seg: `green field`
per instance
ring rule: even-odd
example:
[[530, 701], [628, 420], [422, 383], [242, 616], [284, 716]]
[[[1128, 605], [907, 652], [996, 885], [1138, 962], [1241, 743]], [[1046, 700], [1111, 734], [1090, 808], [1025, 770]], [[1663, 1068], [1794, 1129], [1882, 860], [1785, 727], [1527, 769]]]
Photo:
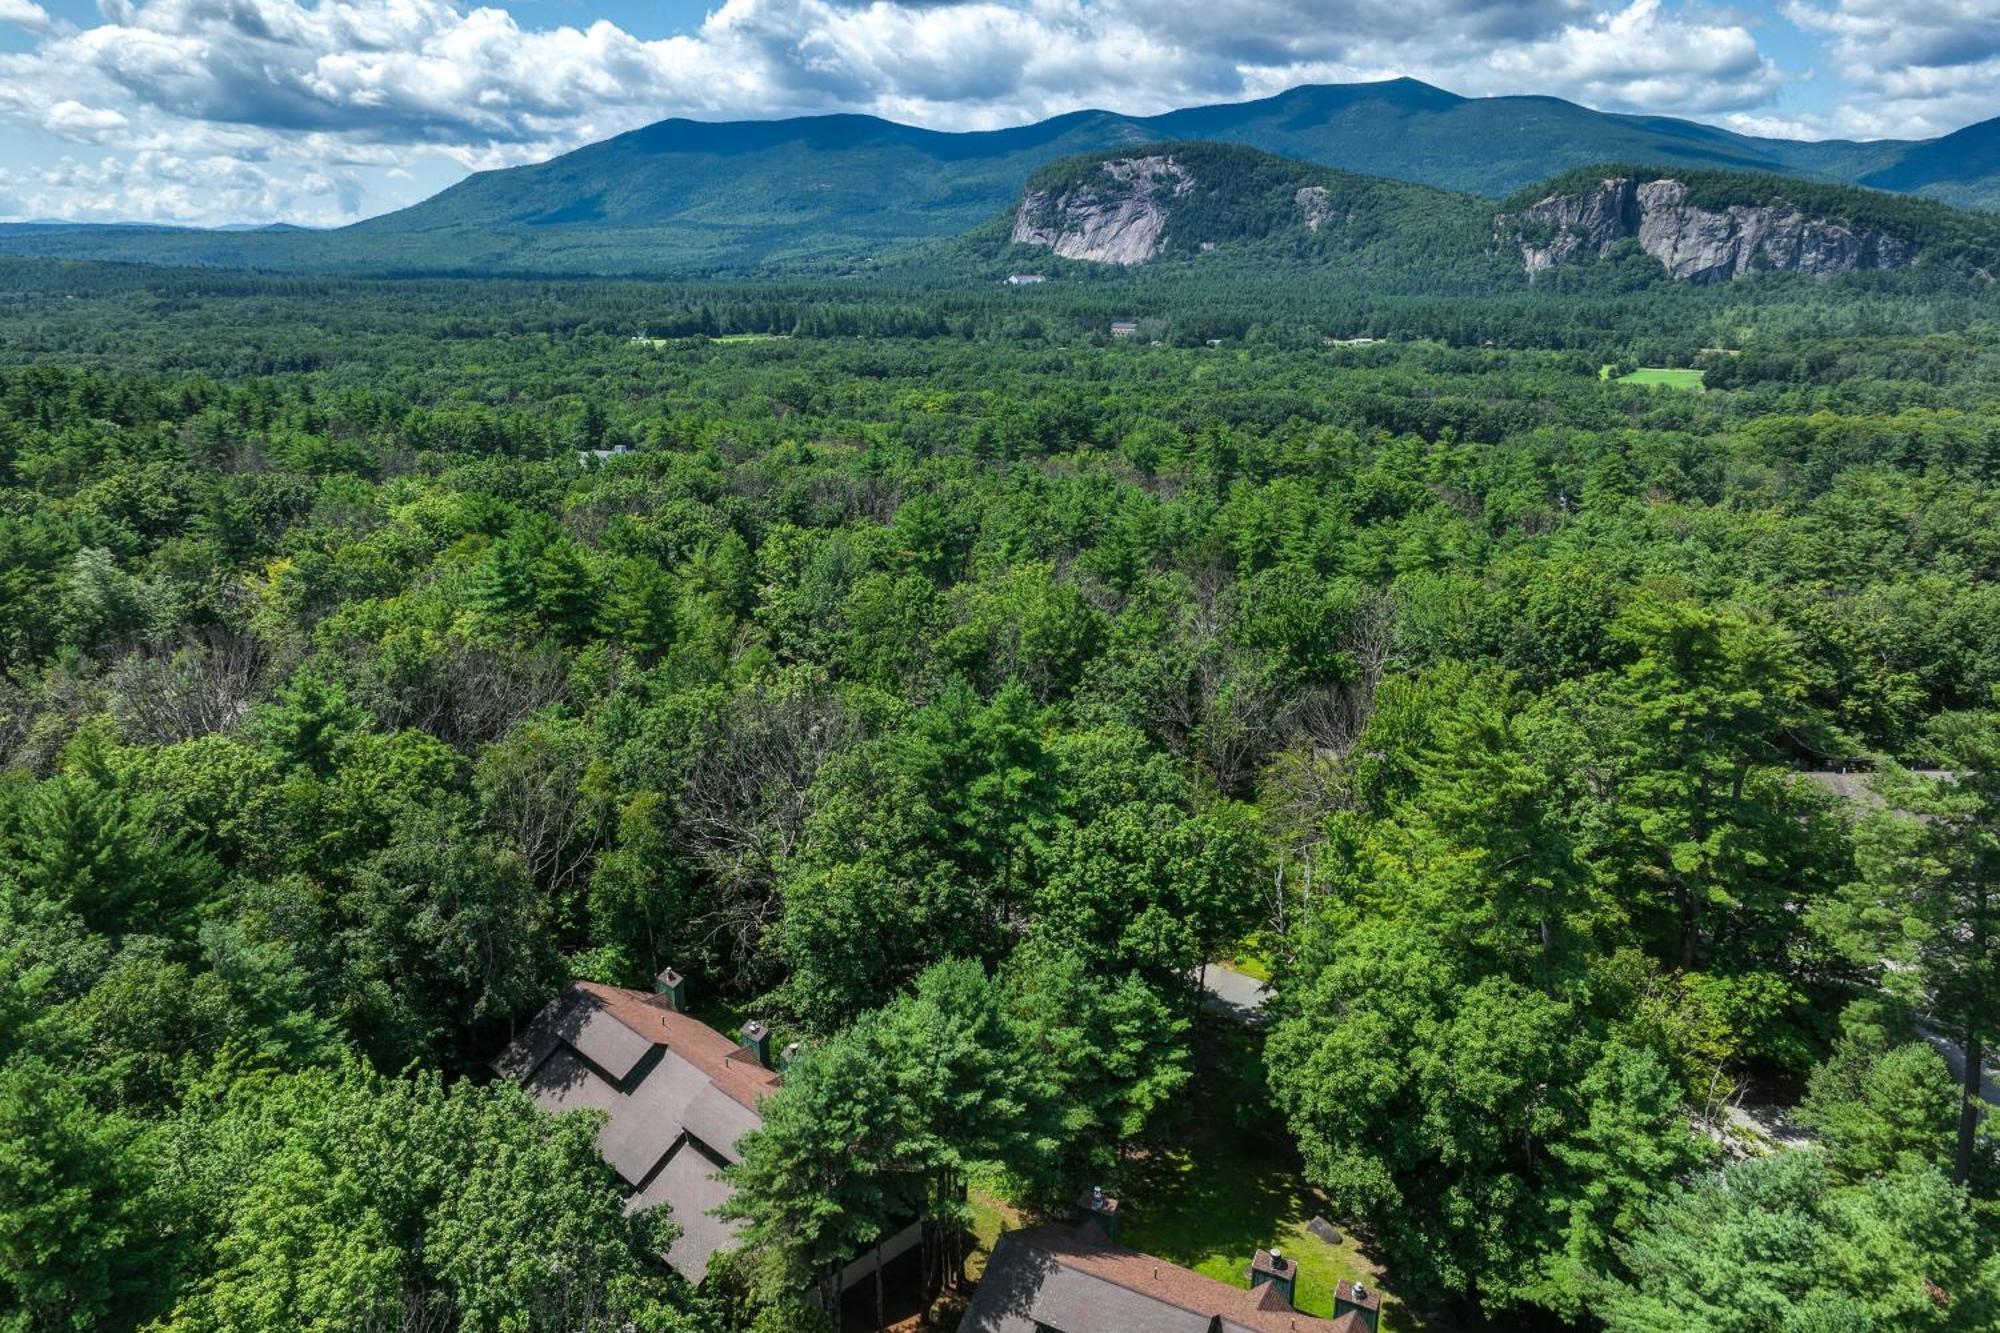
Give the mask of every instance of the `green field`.
[[[1666, 387], [1701, 392], [1704, 388], [1704, 373], [1701, 369], [1683, 368], [1640, 368], [1616, 378], [1619, 383]], [[1600, 370], [1600, 378], [1610, 380], [1612, 367], [1607, 365]]]

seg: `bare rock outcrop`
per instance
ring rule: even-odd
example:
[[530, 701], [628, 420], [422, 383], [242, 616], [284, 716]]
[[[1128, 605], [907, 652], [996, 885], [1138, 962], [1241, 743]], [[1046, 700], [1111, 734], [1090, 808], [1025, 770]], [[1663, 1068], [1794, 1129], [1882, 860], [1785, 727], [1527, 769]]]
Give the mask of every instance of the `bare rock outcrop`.
[[1196, 185], [1192, 174], [1170, 155], [1105, 160], [1080, 180], [1058, 191], [1029, 191], [1019, 205], [1011, 238], [1016, 243], [1047, 247], [1060, 257], [1124, 265], [1141, 264], [1158, 253], [1163, 243], [1172, 202], [1188, 194]]
[[1302, 220], [1308, 231], [1316, 232], [1334, 217], [1335, 211], [1331, 201], [1330, 191], [1324, 186], [1305, 186], [1296, 191], [1295, 200]]
[[1717, 210], [1690, 203], [1686, 184], [1672, 179], [1611, 178], [1586, 191], [1550, 196], [1519, 212], [1495, 217], [1496, 241], [1517, 246], [1530, 277], [1586, 254], [1603, 255], [1619, 242], [1632, 237], [1676, 279], [1697, 282], [1728, 281], [1761, 268], [1826, 277], [1861, 269], [1897, 268], [1913, 262], [1916, 248], [1906, 240], [1877, 230], [1855, 227], [1839, 219], [1812, 216], [1789, 204], [1735, 205]]

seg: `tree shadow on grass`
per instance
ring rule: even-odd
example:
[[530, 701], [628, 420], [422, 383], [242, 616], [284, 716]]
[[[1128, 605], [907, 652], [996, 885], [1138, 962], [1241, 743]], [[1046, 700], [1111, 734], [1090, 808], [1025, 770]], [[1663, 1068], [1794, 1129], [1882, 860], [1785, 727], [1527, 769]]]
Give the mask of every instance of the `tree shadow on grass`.
[[1477, 1327], [1434, 1312], [1417, 1311], [1394, 1299], [1397, 1285], [1351, 1236], [1335, 1247], [1317, 1239], [1305, 1227], [1315, 1216], [1328, 1218], [1348, 1229], [1325, 1196], [1307, 1181], [1293, 1139], [1267, 1092], [1262, 1034], [1212, 1022], [1199, 1034], [1185, 1122], [1165, 1147], [1131, 1163], [1125, 1175], [1120, 1239], [1128, 1246], [1243, 1286], [1254, 1250], [1280, 1243], [1300, 1264], [1299, 1305], [1307, 1313], [1330, 1316], [1333, 1284], [1343, 1278], [1381, 1286], [1390, 1300], [1384, 1319], [1384, 1333], [1453, 1333]]

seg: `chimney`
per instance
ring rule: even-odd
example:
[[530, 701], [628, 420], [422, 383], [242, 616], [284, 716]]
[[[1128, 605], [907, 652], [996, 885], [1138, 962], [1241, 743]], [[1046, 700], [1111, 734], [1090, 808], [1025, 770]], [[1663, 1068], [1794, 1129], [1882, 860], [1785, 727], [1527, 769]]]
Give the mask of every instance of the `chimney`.
[[1361, 1323], [1372, 1332], [1378, 1327], [1381, 1298], [1380, 1293], [1357, 1282], [1343, 1281], [1337, 1283], [1334, 1306], [1334, 1318], [1338, 1319], [1349, 1312], [1357, 1314]]
[[1297, 1272], [1297, 1263], [1284, 1257], [1279, 1248], [1256, 1250], [1249, 1274], [1251, 1291], [1255, 1291], [1267, 1285], [1273, 1287], [1288, 1306], [1295, 1306], [1295, 1291]]
[[657, 974], [654, 983], [654, 993], [665, 997], [674, 1011], [682, 1013], [687, 1012], [685, 978], [671, 966]]
[[1106, 1194], [1102, 1186], [1093, 1186], [1081, 1195], [1078, 1202], [1079, 1224], [1095, 1223], [1107, 1239], [1117, 1239], [1119, 1217], [1119, 1203], [1117, 1199]]
[[770, 1067], [770, 1036], [768, 1028], [763, 1024], [755, 1020], [749, 1020], [740, 1029], [740, 1046], [751, 1055], [760, 1066]]
[[779, 1057], [778, 1068], [781, 1072], [790, 1068], [796, 1061], [801, 1051], [801, 1044], [795, 1041], [787, 1044], [782, 1050]]

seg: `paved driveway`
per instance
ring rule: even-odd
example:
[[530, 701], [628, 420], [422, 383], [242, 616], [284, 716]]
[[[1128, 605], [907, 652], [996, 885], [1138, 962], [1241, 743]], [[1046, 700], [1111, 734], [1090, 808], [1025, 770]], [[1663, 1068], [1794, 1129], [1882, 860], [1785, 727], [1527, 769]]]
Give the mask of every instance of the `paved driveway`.
[[1270, 1020], [1264, 1006], [1271, 994], [1268, 984], [1224, 964], [1211, 963], [1204, 969], [1202, 981], [1204, 991], [1203, 1004], [1204, 1010], [1247, 1024], [1260, 1025]]

